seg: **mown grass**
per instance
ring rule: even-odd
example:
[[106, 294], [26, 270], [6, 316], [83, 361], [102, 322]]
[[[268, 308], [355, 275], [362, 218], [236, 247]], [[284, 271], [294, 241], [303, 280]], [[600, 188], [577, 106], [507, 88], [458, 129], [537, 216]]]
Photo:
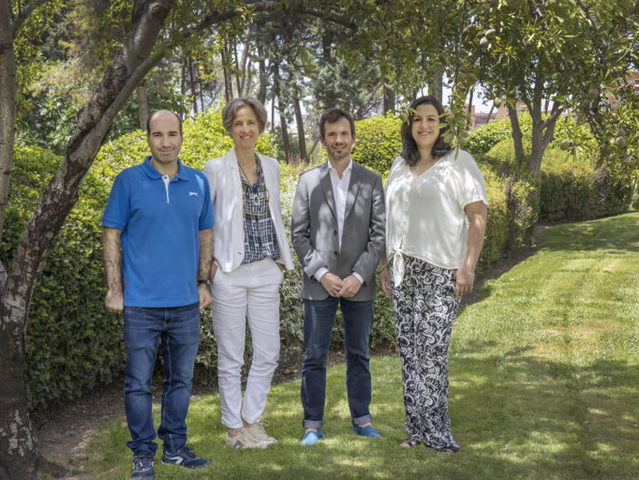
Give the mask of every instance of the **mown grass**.
[[[403, 479], [639, 479], [639, 381], [639, 213], [633, 213], [607, 219], [549, 228], [541, 239], [539, 251], [498, 278], [484, 283], [475, 302], [461, 313], [454, 330], [450, 354], [451, 395], [450, 408], [454, 436], [463, 448], [455, 455], [443, 455], [422, 447], [404, 451], [397, 445], [405, 438], [399, 360], [395, 357], [375, 357], [372, 361], [373, 389], [372, 419], [385, 438], [367, 441], [351, 433], [344, 383], [344, 366], [336, 366], [329, 371], [325, 424], [326, 439], [312, 449], [300, 446], [302, 412], [299, 399], [299, 381], [273, 386], [265, 415], [267, 430], [281, 441], [261, 451], [236, 451], [225, 446], [217, 396], [194, 397], [188, 418], [190, 439], [199, 454], [214, 461], [212, 468], [191, 472], [161, 465], [156, 455], [157, 479]], [[88, 460], [95, 479], [128, 478], [131, 454], [125, 446], [129, 434], [122, 418], [107, 424], [90, 440]]]

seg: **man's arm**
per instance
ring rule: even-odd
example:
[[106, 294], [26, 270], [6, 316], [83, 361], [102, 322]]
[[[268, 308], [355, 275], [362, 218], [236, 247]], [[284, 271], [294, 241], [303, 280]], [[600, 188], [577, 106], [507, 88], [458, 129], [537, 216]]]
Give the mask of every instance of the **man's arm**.
[[487, 217], [487, 207], [485, 203], [481, 201], [478, 201], [467, 204], [464, 210], [469, 221], [469, 225], [465, 257], [463, 265], [455, 273], [456, 279], [455, 296], [459, 297], [472, 291], [474, 280], [474, 271], [483, 243]]
[[122, 282], [121, 259], [121, 231], [117, 229], [113, 228], [104, 227], [102, 238], [104, 266], [107, 284], [107, 292], [105, 300], [105, 306], [108, 311], [116, 313], [122, 313], [123, 309], [123, 293]]
[[[198, 280], [207, 280], [210, 276], [211, 265], [213, 260], [213, 228], [199, 231], [199, 238], [200, 250], [199, 248]], [[198, 285], [199, 307], [201, 310], [211, 304], [212, 298], [209, 286], [204, 283]]]
[[293, 204], [291, 226], [291, 241], [301, 263], [304, 271], [308, 277], [312, 277], [321, 267], [329, 267], [325, 263], [322, 257], [315, 249], [310, 240], [310, 214], [308, 192], [307, 186], [303, 177], [301, 177], [295, 195]]

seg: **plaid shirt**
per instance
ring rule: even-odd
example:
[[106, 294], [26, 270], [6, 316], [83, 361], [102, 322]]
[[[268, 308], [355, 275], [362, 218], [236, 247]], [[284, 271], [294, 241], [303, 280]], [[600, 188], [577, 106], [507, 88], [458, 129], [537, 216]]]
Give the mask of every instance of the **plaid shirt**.
[[260, 161], [257, 161], [257, 181], [252, 185], [242, 176], [241, 180], [244, 193], [243, 204], [244, 248], [244, 257], [241, 263], [251, 263], [270, 257], [275, 260], [279, 258], [279, 252], [275, 230], [269, 209], [269, 194], [265, 186], [264, 177]]

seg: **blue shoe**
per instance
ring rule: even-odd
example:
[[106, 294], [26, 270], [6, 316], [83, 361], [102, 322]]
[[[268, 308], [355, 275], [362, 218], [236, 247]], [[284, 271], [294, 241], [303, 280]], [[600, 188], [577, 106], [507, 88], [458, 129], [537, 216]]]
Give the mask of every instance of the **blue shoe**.
[[153, 457], [148, 454], [142, 454], [138, 455], [134, 455], [133, 459], [132, 478], [136, 480], [148, 480], [155, 479], [154, 462]]
[[193, 451], [193, 445], [184, 445], [175, 451], [171, 452], [164, 450], [161, 462], [164, 464], [169, 464], [178, 465], [190, 469], [202, 468], [211, 464], [211, 462], [196, 455]]
[[301, 442], [303, 446], [311, 446], [317, 443], [324, 438], [324, 434], [319, 429], [316, 431], [311, 430], [306, 432], [302, 438]]
[[352, 430], [358, 435], [366, 437], [378, 438], [382, 438], [382, 435], [371, 425], [365, 426], [367, 427], [362, 427], [358, 425], [353, 425]]

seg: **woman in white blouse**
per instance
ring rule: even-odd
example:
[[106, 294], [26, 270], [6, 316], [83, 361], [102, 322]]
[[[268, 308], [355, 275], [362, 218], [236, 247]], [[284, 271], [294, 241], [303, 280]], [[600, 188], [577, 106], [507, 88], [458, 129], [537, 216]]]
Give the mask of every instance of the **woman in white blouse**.
[[[253, 97], [240, 97], [229, 102], [224, 108], [222, 114], [223, 125], [233, 140], [235, 147], [225, 156], [207, 162], [203, 170], [209, 182], [215, 217], [214, 236], [214, 262], [211, 268], [212, 318], [218, 349], [218, 379], [221, 405], [222, 423], [227, 426], [226, 443], [234, 448], [262, 448], [277, 440], [265, 432], [261, 422], [273, 374], [277, 366], [280, 345], [279, 328], [279, 290], [283, 268], [292, 269], [293, 263], [281, 215], [279, 165], [275, 159], [258, 154], [254, 149], [258, 138], [265, 127], [267, 115], [263, 104]], [[253, 356], [243, 400], [241, 384], [241, 369], [243, 365], [247, 320], [251, 333]]]
[[408, 448], [423, 444], [444, 453], [455, 453], [460, 448], [452, 437], [448, 412], [448, 366], [447, 357], [450, 335], [462, 295], [469, 293], [473, 288], [474, 271], [483, 242], [487, 213], [487, 198], [483, 178], [471, 155], [461, 150], [454, 151], [442, 138], [447, 127], [440, 125], [444, 112], [442, 106], [433, 96], [419, 97], [410, 105], [408, 121], [402, 125], [402, 155], [393, 162], [386, 184], [386, 256], [382, 261], [381, 283], [385, 292], [393, 297], [394, 312], [397, 342], [401, 358], [407, 438], [400, 446]]

